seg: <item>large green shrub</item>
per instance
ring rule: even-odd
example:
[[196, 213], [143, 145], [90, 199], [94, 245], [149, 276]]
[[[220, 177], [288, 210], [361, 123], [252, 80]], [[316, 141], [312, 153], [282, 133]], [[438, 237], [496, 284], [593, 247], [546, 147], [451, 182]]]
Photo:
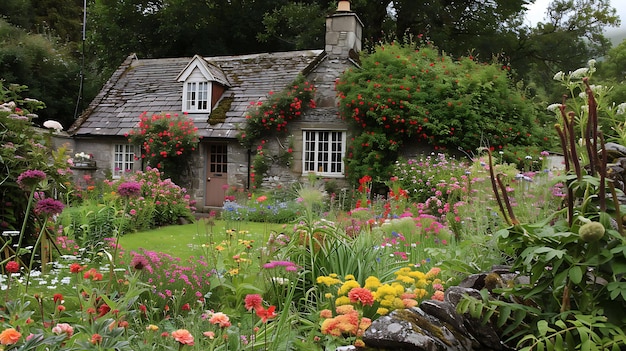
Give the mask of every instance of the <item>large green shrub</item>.
[[456, 59], [441, 53], [433, 45], [400, 45], [393, 43], [378, 46], [371, 54], [362, 57], [361, 67], [348, 70], [337, 83], [341, 115], [355, 127], [356, 133], [348, 150], [346, 169], [350, 178], [356, 180], [366, 174], [379, 174], [384, 181], [390, 173], [390, 167], [397, 158], [398, 151], [409, 142], [426, 144], [436, 149], [473, 150], [484, 145], [498, 149], [510, 144], [530, 145], [543, 143], [545, 131], [531, 102], [526, 100], [522, 92], [511, 84], [508, 74], [508, 68], [495, 64], [481, 63], [467, 57]]

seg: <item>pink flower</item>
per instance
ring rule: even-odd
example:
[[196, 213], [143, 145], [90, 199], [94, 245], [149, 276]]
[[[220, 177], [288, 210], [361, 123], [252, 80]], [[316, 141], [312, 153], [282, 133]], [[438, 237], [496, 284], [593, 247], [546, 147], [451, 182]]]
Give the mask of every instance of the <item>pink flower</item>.
[[228, 316], [222, 312], [218, 312], [213, 314], [209, 320], [210, 324], [219, 324], [220, 327], [225, 328], [231, 326], [231, 323]]
[[65, 333], [67, 338], [70, 338], [73, 334], [74, 330], [72, 326], [70, 324], [66, 323], [59, 323], [54, 327], [52, 328], [52, 332], [58, 335], [60, 335]]
[[18, 175], [17, 182], [20, 187], [24, 189], [31, 187], [46, 179], [46, 173], [40, 170], [28, 170]]
[[260, 203], [261, 203], [267, 200], [267, 196], [263, 195], [264, 196], [260, 196], [255, 200]]
[[183, 345], [194, 345], [194, 338], [188, 330], [184, 329], [179, 329], [177, 330], [172, 332], [171, 335], [178, 342]]
[[253, 309], [257, 309], [262, 307], [262, 300], [263, 302], [261, 295], [257, 294], [247, 294], [245, 298], [245, 308], [249, 311]]
[[120, 196], [129, 198], [132, 197], [137, 197], [141, 195], [141, 186], [139, 183], [135, 182], [124, 182], [119, 185], [117, 191]]
[[57, 200], [50, 198], [45, 198], [38, 201], [35, 206], [34, 211], [37, 215], [46, 215], [51, 216], [59, 214], [64, 210], [64, 204]]

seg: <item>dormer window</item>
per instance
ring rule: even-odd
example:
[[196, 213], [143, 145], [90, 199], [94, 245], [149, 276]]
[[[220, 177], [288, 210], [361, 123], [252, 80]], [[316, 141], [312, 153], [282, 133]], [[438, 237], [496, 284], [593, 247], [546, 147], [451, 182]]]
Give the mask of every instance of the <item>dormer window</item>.
[[184, 97], [184, 103], [183, 112], [187, 112], [191, 113], [196, 112], [210, 112], [210, 86], [209, 82], [205, 81], [187, 81], [185, 84], [183, 93]]
[[220, 99], [222, 94], [229, 86], [227, 79], [225, 75], [218, 66], [210, 63], [200, 56], [195, 55], [178, 77], [176, 81], [183, 82], [182, 111], [189, 113], [210, 113]]

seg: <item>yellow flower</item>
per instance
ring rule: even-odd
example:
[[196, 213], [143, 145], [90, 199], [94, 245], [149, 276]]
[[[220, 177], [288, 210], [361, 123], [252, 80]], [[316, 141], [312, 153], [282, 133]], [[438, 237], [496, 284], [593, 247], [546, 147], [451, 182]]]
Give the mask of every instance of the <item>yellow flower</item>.
[[409, 284], [413, 284], [415, 281], [415, 279], [408, 276], [403, 275], [401, 276], [400, 276], [396, 279], [404, 283]]
[[357, 281], [353, 280], [349, 280], [345, 282], [344, 283], [339, 289], [338, 292], [339, 295], [344, 295], [348, 293], [351, 289], [358, 287], [360, 287], [360, 285]]
[[233, 275], [233, 276], [238, 274], [239, 273], [239, 269], [235, 268], [231, 269], [227, 272], [231, 275]]
[[394, 309], [401, 309], [405, 308], [403, 300], [397, 297], [395, 298], [394, 298], [393, 302], [392, 306], [393, 304]]
[[331, 293], [326, 293], [325, 296], [325, 298], [330, 299], [334, 297], [335, 296]]
[[341, 296], [336, 299], [335, 304], [338, 306], [345, 305], [349, 305], [350, 303], [350, 299], [346, 296]]
[[222, 251], [225, 249], [222, 245], [217, 245], [215, 248], [216, 250], [221, 252]]
[[375, 290], [382, 285], [381, 284], [380, 280], [377, 277], [373, 276], [371, 276], [367, 278], [365, 282], [364, 288], [374, 291]]
[[341, 282], [340, 280], [335, 278], [331, 276], [323, 276], [317, 277], [316, 282], [319, 284], [324, 284], [327, 286], [335, 285], [336, 284], [340, 284]]
[[159, 327], [153, 324], [151, 324], [146, 327], [146, 330], [152, 331], [156, 331], [160, 328]]
[[389, 313], [389, 310], [387, 308], [379, 307], [376, 312], [377, 314], [381, 315], [385, 315]]
[[355, 280], [355, 279], [354, 275], [350, 274], [349, 274], [345, 276], [345, 279], [346, 281], [351, 280]]

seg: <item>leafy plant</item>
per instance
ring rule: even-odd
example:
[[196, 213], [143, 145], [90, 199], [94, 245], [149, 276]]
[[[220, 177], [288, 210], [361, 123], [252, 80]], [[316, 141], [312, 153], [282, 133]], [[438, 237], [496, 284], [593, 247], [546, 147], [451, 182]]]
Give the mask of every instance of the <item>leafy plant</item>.
[[[602, 134], [598, 126], [598, 117], [594, 92], [586, 77], [574, 71], [564, 82], [583, 92], [580, 96], [587, 101], [587, 115], [583, 118], [563, 104], [558, 106], [562, 123], [556, 125], [566, 162], [566, 171], [561, 180], [566, 186], [567, 194], [563, 208], [537, 223], [521, 223], [516, 216], [500, 175], [491, 170], [491, 179], [501, 212], [511, 227], [496, 232], [501, 249], [512, 258], [512, 269], [529, 278], [529, 284], [502, 285], [492, 291], [500, 296], [514, 301], [490, 301], [484, 292], [482, 300], [459, 305], [460, 310], [488, 320], [495, 318], [497, 326], [505, 328], [503, 332], [519, 350], [549, 349], [618, 350], [626, 345], [625, 329], [626, 321], [620, 313], [616, 313], [626, 301], [626, 280], [622, 277], [626, 271], [626, 239], [622, 221], [623, 205], [617, 200], [615, 185], [607, 179], [607, 157]], [[583, 150], [578, 150], [576, 127], [584, 131], [582, 143]], [[585, 126], [576, 125], [577, 121], [585, 121]], [[583, 159], [589, 164], [580, 164]]]
[[480, 146], [497, 148], [510, 144], [529, 145], [542, 145], [545, 133], [544, 124], [522, 93], [511, 85], [507, 71], [497, 64], [483, 64], [465, 56], [457, 60], [447, 55], [440, 55], [438, 49], [430, 44], [406, 44], [390, 43], [378, 46], [372, 53], [362, 58], [361, 68], [348, 70], [337, 83], [341, 114], [357, 131], [348, 149], [347, 168], [349, 178], [355, 181], [366, 174], [378, 174], [383, 181], [391, 177], [391, 167], [398, 157], [398, 152], [409, 142], [421, 142], [436, 149], [475, 150]]
[[140, 119], [138, 127], [132, 130], [126, 135], [131, 143], [140, 146], [142, 151], [141, 158], [146, 160], [151, 167], [160, 169], [166, 176], [171, 178], [177, 184], [183, 184], [182, 172], [186, 170], [191, 159], [191, 152], [197, 148], [199, 142], [199, 138], [196, 127], [191, 119], [187, 118], [186, 114], [180, 116], [177, 114], [153, 114], [150, 118], [146, 112], [139, 116]]

